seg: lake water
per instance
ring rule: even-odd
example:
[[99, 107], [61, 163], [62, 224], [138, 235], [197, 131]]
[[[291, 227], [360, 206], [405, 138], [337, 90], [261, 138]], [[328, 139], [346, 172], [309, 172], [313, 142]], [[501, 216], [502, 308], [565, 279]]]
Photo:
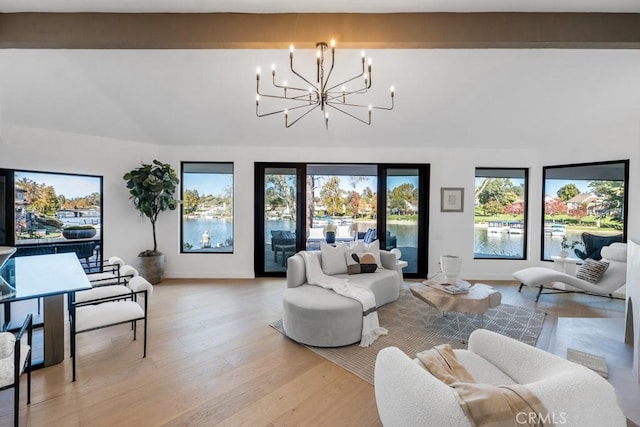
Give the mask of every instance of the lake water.
[[[520, 234], [496, 233], [487, 233], [486, 228], [474, 228], [474, 247], [477, 252], [491, 255], [521, 257], [522, 245], [524, 235]], [[211, 237], [211, 247], [215, 246], [233, 238], [233, 222], [222, 219], [185, 219], [183, 225], [183, 232], [185, 241], [192, 245], [194, 249], [200, 249], [200, 243], [202, 235], [206, 229]], [[417, 241], [418, 225], [410, 223], [390, 223], [387, 227], [391, 234], [397, 236], [397, 247], [417, 247]], [[271, 241], [271, 230], [295, 231], [295, 222], [286, 220], [271, 220], [265, 222], [265, 233], [264, 238], [267, 243]], [[545, 235], [545, 258], [560, 254], [562, 237]], [[376, 226], [374, 222], [355, 222], [358, 231], [365, 231]], [[582, 232], [567, 230], [567, 239], [580, 241]], [[575, 256], [571, 250], [569, 256]]]
[[[474, 228], [474, 251], [481, 254], [500, 257], [513, 257], [522, 258], [523, 243], [524, 235], [520, 234], [496, 233], [488, 233], [486, 228]], [[558, 256], [561, 250], [562, 236], [556, 236], [544, 235], [544, 258], [549, 260], [551, 256]], [[581, 237], [582, 231], [575, 231], [567, 230], [566, 235], [568, 240], [573, 241], [581, 241]], [[575, 257], [573, 251], [569, 249], [570, 257]], [[535, 260], [538, 254], [532, 254]]]
[[223, 245], [225, 241], [233, 241], [233, 222], [222, 219], [183, 219], [183, 241], [190, 244], [194, 250], [201, 249], [201, 237], [206, 230], [210, 236], [210, 241], [212, 249]]

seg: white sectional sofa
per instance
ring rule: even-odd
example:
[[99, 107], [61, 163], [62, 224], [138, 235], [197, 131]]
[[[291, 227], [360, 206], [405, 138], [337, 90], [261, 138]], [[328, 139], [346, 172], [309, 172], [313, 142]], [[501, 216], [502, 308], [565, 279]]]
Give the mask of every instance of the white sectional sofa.
[[[320, 347], [338, 347], [352, 344], [360, 341], [362, 332], [362, 305], [357, 301], [337, 294], [331, 290], [308, 284], [303, 256], [299, 253], [288, 259], [287, 284], [283, 299], [283, 328], [287, 336], [300, 343]], [[334, 277], [347, 278], [350, 282], [365, 286], [373, 291], [378, 307], [398, 299], [402, 283], [396, 268], [396, 256], [388, 251], [380, 250], [380, 260], [383, 268], [373, 273], [351, 274], [335, 274]]]

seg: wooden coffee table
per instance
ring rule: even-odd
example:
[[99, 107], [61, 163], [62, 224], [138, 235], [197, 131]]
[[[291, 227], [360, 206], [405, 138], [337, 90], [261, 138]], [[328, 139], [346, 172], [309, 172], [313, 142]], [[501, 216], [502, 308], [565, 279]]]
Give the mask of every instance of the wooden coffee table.
[[[440, 311], [445, 315], [448, 312], [479, 315], [481, 328], [484, 324], [484, 315], [488, 309], [500, 305], [501, 301], [501, 294], [490, 286], [482, 284], [476, 284], [470, 287], [468, 293], [453, 295], [432, 286], [440, 283], [428, 280], [421, 283], [417, 283], [410, 285], [410, 291], [414, 296]], [[465, 322], [465, 332], [470, 323], [471, 322]], [[458, 328], [460, 329], [459, 315], [457, 316]]]

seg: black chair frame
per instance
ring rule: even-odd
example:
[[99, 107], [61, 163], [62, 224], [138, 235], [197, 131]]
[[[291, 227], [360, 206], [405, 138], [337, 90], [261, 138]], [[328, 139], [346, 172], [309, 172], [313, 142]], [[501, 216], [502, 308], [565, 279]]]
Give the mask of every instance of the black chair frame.
[[[0, 388], [0, 391], [5, 389], [14, 388], [14, 426], [18, 427], [19, 419], [20, 374], [22, 369], [27, 375], [27, 404], [31, 404], [31, 376], [32, 354], [32, 340], [33, 318], [32, 314], [28, 314], [21, 328], [17, 331], [14, 352], [14, 383]], [[27, 335], [27, 342], [30, 348], [25, 361], [24, 366], [20, 366], [21, 356], [21, 344], [23, 336], [26, 331]]]
[[131, 291], [131, 297], [132, 301], [137, 302], [137, 294], [144, 294], [143, 316], [138, 318], [127, 320], [84, 330], [79, 332], [76, 331], [76, 308], [79, 307], [97, 305], [104, 303], [116, 303], [125, 299], [121, 296], [104, 298], [78, 303], [72, 300], [71, 307], [70, 343], [70, 347], [72, 362], [72, 381], [76, 381], [76, 335], [82, 333], [88, 332], [114, 326], [128, 323], [132, 323], [133, 335], [133, 340], [137, 340], [137, 330], [136, 326], [138, 321], [144, 321], [143, 336], [143, 358], [146, 358], [147, 348], [147, 325], [148, 303], [148, 290], [135, 292]]

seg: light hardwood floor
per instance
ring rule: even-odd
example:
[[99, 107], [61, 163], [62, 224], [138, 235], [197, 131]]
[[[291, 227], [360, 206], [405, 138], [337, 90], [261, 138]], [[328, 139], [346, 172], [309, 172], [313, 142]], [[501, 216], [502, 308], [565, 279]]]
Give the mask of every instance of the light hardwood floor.
[[[21, 404], [21, 425], [38, 426], [141, 426], [279, 425], [368, 426], [379, 425], [373, 386], [283, 336], [267, 324], [281, 317], [281, 297], [285, 284], [283, 279], [210, 280], [182, 280], [167, 280], [156, 286], [150, 302], [148, 357], [142, 358], [142, 336], [134, 343], [128, 326], [124, 325], [78, 335], [78, 380], [72, 384], [67, 335], [67, 359], [61, 364], [33, 372], [32, 405], [26, 406], [26, 379], [23, 386]], [[503, 302], [519, 306], [540, 308], [548, 312], [538, 346], [546, 349], [552, 340], [558, 317], [623, 317], [624, 302], [580, 295], [543, 296], [538, 304], [533, 303], [534, 289], [525, 289], [519, 294], [515, 284], [492, 282], [503, 293]], [[0, 425], [12, 425], [12, 391], [0, 392]]]

